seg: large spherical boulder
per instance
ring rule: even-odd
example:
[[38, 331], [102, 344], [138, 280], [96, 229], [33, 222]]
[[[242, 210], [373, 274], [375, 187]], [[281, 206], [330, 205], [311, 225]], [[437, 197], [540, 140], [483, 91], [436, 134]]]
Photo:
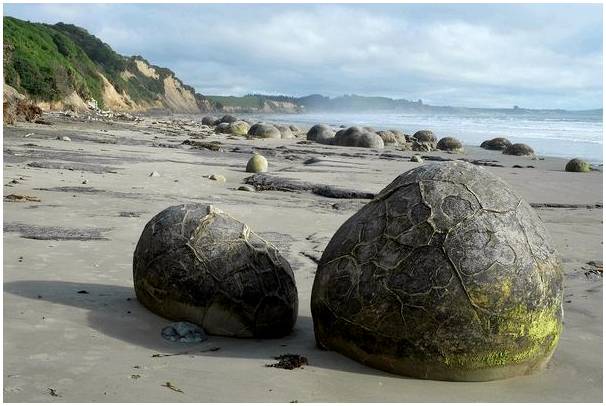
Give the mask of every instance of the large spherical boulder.
[[211, 126], [215, 125], [215, 123], [217, 120], [217, 118], [213, 116], [204, 116], [201, 121], [202, 124], [204, 125]]
[[483, 141], [480, 147], [489, 150], [503, 150], [507, 148], [507, 147], [511, 145], [511, 142], [506, 138], [501, 137], [497, 137], [492, 139]]
[[254, 173], [267, 172], [268, 168], [268, 163], [267, 159], [263, 156], [259, 154], [254, 154], [249, 160], [246, 167], [246, 172]]
[[145, 227], [134, 252], [133, 267], [134, 286], [137, 298], [148, 309], [161, 316], [175, 321], [187, 321], [201, 326], [207, 334], [240, 337], [279, 337], [289, 333], [296, 322], [298, 303], [294, 276], [290, 266], [277, 249], [254, 233], [249, 227], [214, 207], [200, 204], [190, 204], [169, 207], [152, 218]]
[[229, 132], [234, 135], [241, 136], [246, 136], [250, 128], [250, 126], [247, 122], [239, 120], [229, 124]]
[[342, 146], [360, 147], [371, 148], [384, 148], [384, 143], [382, 139], [378, 134], [369, 131], [364, 128], [356, 126], [352, 126], [345, 130], [340, 130], [335, 136], [334, 144]]
[[232, 123], [239, 120], [234, 116], [232, 115], [227, 114], [229, 115], [225, 115], [219, 119], [220, 123]]
[[265, 138], [278, 139], [282, 138], [280, 131], [274, 126], [270, 124], [264, 123], [257, 123], [250, 127], [248, 134], [249, 136], [255, 138]]
[[565, 167], [565, 171], [570, 172], [590, 172], [591, 168], [589, 164], [585, 161], [578, 158], [574, 158], [567, 163]]
[[490, 380], [530, 373], [543, 367], [550, 358], [557, 344], [562, 328], [562, 295], [563, 275], [560, 261], [544, 226], [534, 210], [503, 181], [484, 168], [460, 161], [420, 166], [397, 177], [370, 202], [343, 224], [331, 239], [320, 260], [313, 285], [311, 305], [316, 341], [320, 347], [337, 351], [367, 365], [398, 374], [428, 379], [474, 381]]
[[276, 124], [275, 127], [279, 130], [282, 139], [290, 139], [295, 138], [289, 126]]
[[522, 156], [534, 156], [534, 151], [531, 147], [526, 144], [521, 143], [518, 143], [510, 145], [503, 150], [503, 154], [509, 155]]
[[324, 124], [317, 124], [310, 128], [307, 134], [307, 140], [316, 142], [322, 144], [332, 144], [334, 141], [335, 134], [332, 128]]
[[457, 153], [461, 153], [464, 151], [462, 143], [457, 139], [453, 137], [445, 137], [440, 139], [437, 145], [437, 149], [444, 151]]

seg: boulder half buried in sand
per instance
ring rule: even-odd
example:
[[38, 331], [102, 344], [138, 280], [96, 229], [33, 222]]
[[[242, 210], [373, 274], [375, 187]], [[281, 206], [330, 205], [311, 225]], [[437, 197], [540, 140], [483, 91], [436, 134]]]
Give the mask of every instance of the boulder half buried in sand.
[[356, 126], [352, 126], [345, 130], [340, 130], [335, 136], [334, 145], [345, 146], [369, 148], [384, 148], [384, 143], [382, 138], [377, 133], [369, 131], [369, 129]]
[[565, 171], [570, 172], [590, 172], [591, 170], [590, 164], [581, 159], [575, 158], [574, 158], [567, 163], [565, 167]]
[[134, 252], [133, 267], [134, 286], [138, 300], [151, 311], [170, 320], [191, 322], [203, 328], [207, 334], [240, 337], [278, 337], [289, 334], [297, 319], [298, 301], [294, 275], [289, 264], [280, 254], [277, 249], [253, 232], [249, 227], [213, 206], [198, 204], [189, 204], [169, 207], [153, 217], [145, 227]]
[[486, 381], [531, 373], [544, 367], [555, 350], [562, 328], [562, 295], [563, 275], [560, 261], [544, 226], [534, 210], [503, 181], [484, 168], [460, 161], [423, 165], [402, 174], [340, 227], [324, 251], [316, 273], [312, 292], [311, 305], [316, 341], [320, 347], [337, 351], [364, 364], [390, 372], [418, 378], [463, 381]]
[[522, 156], [529, 156], [534, 157], [535, 154], [533, 149], [529, 146], [526, 144], [521, 143], [518, 143], [507, 146], [503, 151], [503, 154], [509, 155]]
[[484, 149], [491, 150], [503, 150], [510, 146], [511, 142], [506, 138], [501, 137], [497, 137], [489, 140], [483, 141], [480, 146]]

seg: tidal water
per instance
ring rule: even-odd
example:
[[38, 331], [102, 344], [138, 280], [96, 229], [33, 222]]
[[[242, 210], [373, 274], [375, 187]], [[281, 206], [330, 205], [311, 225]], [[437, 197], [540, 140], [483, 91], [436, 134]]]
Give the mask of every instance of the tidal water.
[[480, 145], [482, 141], [496, 137], [505, 137], [514, 143], [525, 143], [531, 146], [538, 155], [568, 158], [579, 157], [600, 164], [603, 160], [603, 128], [602, 111], [571, 112], [567, 111], [544, 111], [532, 112], [526, 111], [494, 112], [484, 111], [466, 111], [462, 113], [316, 113], [290, 114], [259, 114], [251, 115], [250, 119], [295, 124], [307, 127], [320, 123], [338, 126], [343, 125], [348, 126], [353, 125], [370, 126], [376, 129], [396, 128], [410, 134], [421, 129], [431, 129], [437, 137], [454, 136], [467, 145]]

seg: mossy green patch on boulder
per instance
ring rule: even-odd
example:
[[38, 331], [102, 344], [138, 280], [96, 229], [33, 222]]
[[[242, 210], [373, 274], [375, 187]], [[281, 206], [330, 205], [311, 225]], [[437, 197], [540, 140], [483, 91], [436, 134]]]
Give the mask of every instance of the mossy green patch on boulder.
[[244, 121], [236, 121], [229, 124], [229, 130], [231, 134], [239, 136], [246, 136], [250, 128], [250, 125]]
[[591, 168], [589, 164], [585, 161], [577, 158], [571, 160], [567, 163], [565, 167], [565, 171], [570, 172], [590, 172]]

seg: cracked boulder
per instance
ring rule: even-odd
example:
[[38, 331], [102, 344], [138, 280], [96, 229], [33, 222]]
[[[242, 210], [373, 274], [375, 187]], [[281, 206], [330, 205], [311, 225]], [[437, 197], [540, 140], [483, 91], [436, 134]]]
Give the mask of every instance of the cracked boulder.
[[153, 217], [145, 227], [134, 252], [133, 267], [133, 277], [137, 299], [151, 311], [170, 320], [191, 322], [203, 328], [207, 334], [238, 337], [280, 337], [289, 333], [296, 322], [298, 310], [297, 290], [293, 272], [289, 264], [275, 247], [254, 233], [249, 227], [216, 208], [201, 204], [188, 204], [169, 207]]
[[421, 166], [402, 174], [339, 228], [324, 251], [316, 273], [312, 292], [311, 305], [316, 341], [320, 347], [336, 351], [367, 365], [390, 372], [418, 378], [463, 381], [484, 381], [532, 373], [543, 368], [555, 350], [562, 328], [562, 296], [563, 274], [560, 261], [544, 226], [534, 210], [505, 183], [484, 168], [460, 161]]

